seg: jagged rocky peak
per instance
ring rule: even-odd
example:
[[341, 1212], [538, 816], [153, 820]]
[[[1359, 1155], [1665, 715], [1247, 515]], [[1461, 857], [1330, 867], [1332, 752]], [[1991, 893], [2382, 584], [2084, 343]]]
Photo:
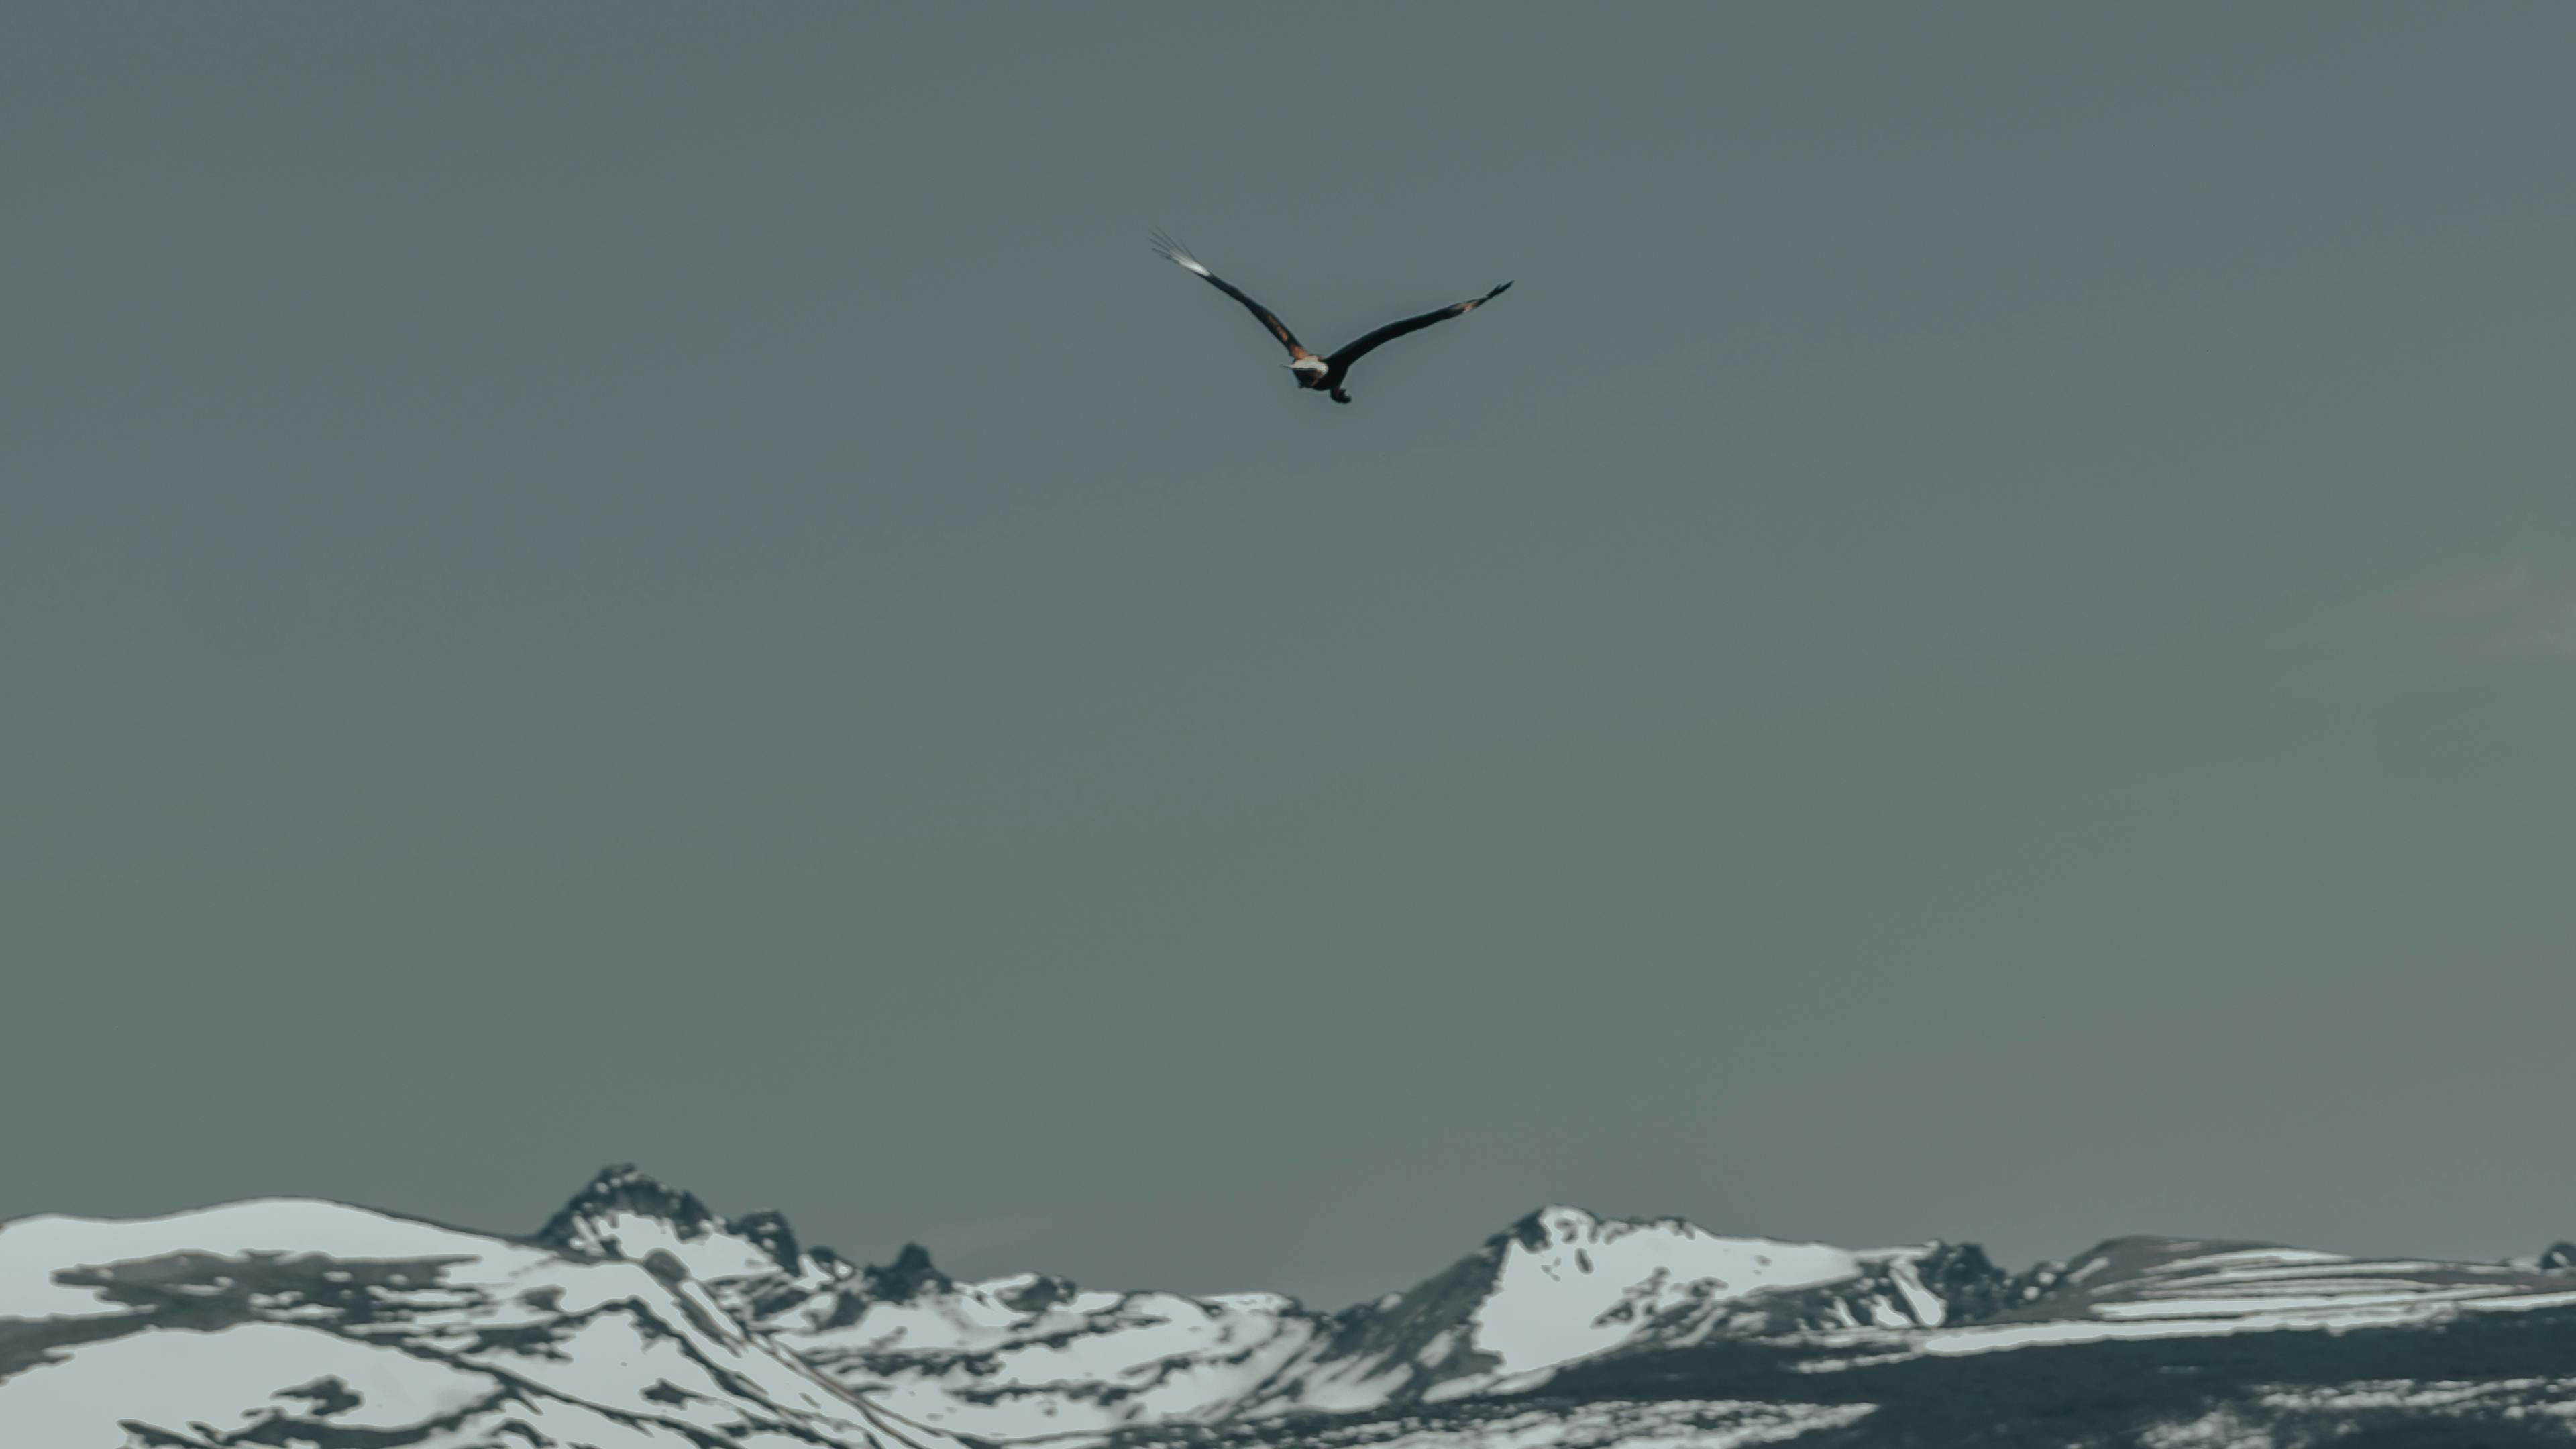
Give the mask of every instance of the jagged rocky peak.
[[682, 1241], [700, 1240], [720, 1226], [719, 1219], [692, 1193], [667, 1187], [632, 1164], [614, 1164], [602, 1169], [538, 1231], [535, 1240], [551, 1248], [581, 1256], [624, 1257], [615, 1227], [622, 1219], [637, 1218], [659, 1222]]
[[[1594, 1326], [1631, 1325], [1629, 1342], [1696, 1341], [1712, 1333], [1738, 1334], [1855, 1327], [1929, 1326], [1992, 1315], [2012, 1303], [2017, 1284], [1975, 1244], [1942, 1242], [1868, 1251], [1777, 1238], [1720, 1236], [1682, 1218], [1604, 1218], [1574, 1207], [1550, 1205], [1525, 1216], [1489, 1241], [1475, 1262], [1491, 1274], [1491, 1292], [1525, 1304], [1555, 1298], [1579, 1281], [1610, 1285], [1618, 1300], [1600, 1308]], [[1479, 1309], [1478, 1342], [1501, 1342], [1509, 1330], [1481, 1326], [1495, 1311]]]
[[934, 1265], [927, 1249], [918, 1243], [906, 1243], [890, 1265], [866, 1267], [862, 1274], [865, 1296], [871, 1300], [885, 1302], [912, 1302], [927, 1294], [947, 1293], [955, 1287], [954, 1282]]
[[[721, 1286], [726, 1303], [754, 1318], [768, 1319], [813, 1301], [822, 1317], [836, 1324], [853, 1321], [872, 1303], [910, 1304], [959, 1292], [960, 1286], [934, 1264], [927, 1247], [909, 1242], [887, 1264], [862, 1266], [823, 1246], [805, 1247], [784, 1215], [768, 1209], [722, 1219], [691, 1192], [671, 1188], [629, 1163], [604, 1168], [536, 1234], [537, 1243], [569, 1256], [644, 1261], [666, 1253], [696, 1279]], [[1033, 1312], [1073, 1299], [1075, 1288], [1066, 1280], [1034, 1274], [1011, 1286], [1003, 1301], [1018, 1311]]]
[[2020, 1297], [2021, 1281], [1994, 1263], [1980, 1244], [1934, 1242], [1912, 1263], [1921, 1285], [1947, 1304], [1946, 1317], [1950, 1321], [1986, 1317], [2009, 1306]]
[[1512, 1224], [1501, 1237], [1516, 1241], [1532, 1251], [1540, 1250], [1555, 1242], [1574, 1242], [1598, 1226], [1599, 1220], [1581, 1209], [1563, 1205], [1547, 1205], [1533, 1210]]
[[0, 1225], [0, 1318], [33, 1310], [47, 1317], [0, 1322], [0, 1444], [13, 1449], [61, 1446], [254, 1444], [426, 1449], [460, 1445], [595, 1446], [599, 1449], [682, 1449], [740, 1442], [808, 1449], [979, 1449], [928, 1427], [894, 1420], [805, 1361], [745, 1332], [710, 1271], [754, 1265], [736, 1285], [788, 1283], [748, 1240], [725, 1231], [698, 1201], [626, 1168], [601, 1174], [544, 1227], [543, 1241], [474, 1233], [329, 1201], [263, 1199], [126, 1222], [43, 1216]]
[[1496, 1246], [1513, 1240], [1534, 1253], [1553, 1245], [1571, 1245], [1620, 1237], [1639, 1231], [1658, 1231], [1688, 1235], [1700, 1232], [1691, 1224], [1680, 1218], [1631, 1219], [1603, 1218], [1577, 1207], [1551, 1203], [1526, 1214], [1489, 1243]]
[[721, 1219], [691, 1192], [670, 1188], [630, 1163], [606, 1166], [537, 1232], [536, 1242], [571, 1256], [642, 1261], [656, 1250], [670, 1252], [696, 1276], [709, 1279], [775, 1272], [797, 1275], [807, 1261], [819, 1262], [830, 1255], [820, 1249], [813, 1260], [806, 1259], [786, 1218], [774, 1210], [760, 1210], [729, 1220]]
[[782, 1213], [764, 1208], [730, 1220], [725, 1230], [761, 1249], [785, 1271], [795, 1272], [801, 1256], [798, 1241], [792, 1228]]
[[[1406, 1382], [1386, 1392], [1394, 1399], [1442, 1400], [1577, 1356], [1666, 1342], [1695, 1342], [1748, 1316], [1787, 1327], [1860, 1325], [1898, 1315], [1908, 1322], [1938, 1321], [1942, 1303], [1915, 1278], [1918, 1262], [1935, 1261], [1935, 1272], [1966, 1278], [1985, 1259], [1935, 1247], [1864, 1255], [1825, 1244], [1717, 1236], [1681, 1218], [1621, 1219], [1555, 1203], [1525, 1214], [1474, 1252], [1407, 1291], [1333, 1317], [1328, 1356], [1353, 1362], [1371, 1384], [1401, 1376]], [[1823, 1301], [1827, 1293], [1853, 1297], [1852, 1305]]]

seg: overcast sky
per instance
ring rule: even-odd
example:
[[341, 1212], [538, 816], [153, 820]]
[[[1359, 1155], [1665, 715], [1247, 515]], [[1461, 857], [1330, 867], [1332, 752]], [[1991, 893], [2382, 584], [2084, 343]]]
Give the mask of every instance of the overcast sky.
[[[1282, 1289], [1340, 1303], [1418, 1278], [1543, 1201], [1858, 1245], [1967, 1237], [2018, 1263], [2130, 1231], [2273, 1238], [2347, 1251], [2500, 1257], [2576, 1234], [2569, 1022], [2576, 1019], [2576, 167], [2576, 6], [2465, 6], [74, 5], [15, 8], [0, 53], [0, 897], [0, 1213], [145, 1214], [240, 1196], [313, 1193], [520, 1232], [617, 1159], [875, 1261], [916, 1236], [959, 1272], [1046, 1268], [1102, 1285]], [[1252, 319], [1144, 245], [1160, 223], [1320, 346], [1514, 279], [1492, 306], [1368, 358], [1347, 408], [1296, 392]]]

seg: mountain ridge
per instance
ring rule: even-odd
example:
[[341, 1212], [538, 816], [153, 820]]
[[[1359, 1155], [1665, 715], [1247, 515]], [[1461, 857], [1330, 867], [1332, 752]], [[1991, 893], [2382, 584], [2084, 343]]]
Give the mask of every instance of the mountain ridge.
[[[532, 1234], [514, 1238], [313, 1199], [259, 1199], [146, 1220], [31, 1217], [0, 1225], [0, 1414], [70, 1416], [104, 1448], [306, 1443], [325, 1449], [806, 1445], [810, 1449], [959, 1449], [1005, 1441], [1106, 1445], [1371, 1443], [1564, 1445], [1671, 1441], [1909, 1443], [1907, 1425], [1939, 1422], [1952, 1385], [2035, 1392], [1971, 1367], [1985, 1361], [2066, 1365], [2198, 1362], [2224, 1342], [2229, 1363], [2327, 1364], [2300, 1397], [2250, 1377], [2211, 1413], [2277, 1426], [2378, 1412], [2371, 1397], [2331, 1378], [2335, 1362], [2390, 1363], [2391, 1342], [2516, 1370], [2458, 1393], [2459, 1414], [2576, 1427], [2576, 1390], [2541, 1372], [2560, 1333], [2576, 1351], [2576, 1250], [2563, 1243], [2506, 1264], [2363, 1259], [2276, 1244], [2123, 1234], [2068, 1258], [2008, 1272], [1972, 1242], [1869, 1248], [1713, 1234], [1682, 1218], [1608, 1219], [1559, 1203], [1533, 1209], [1411, 1286], [1330, 1311], [1272, 1292], [1205, 1295], [1095, 1289], [1037, 1271], [960, 1281], [916, 1243], [873, 1265], [803, 1241], [782, 1212], [720, 1216], [698, 1197], [620, 1163], [600, 1171]], [[239, 1380], [188, 1389], [225, 1409], [172, 1420], [172, 1345], [221, 1345]], [[2146, 1395], [2132, 1412], [2183, 1434], [2184, 1399]]]

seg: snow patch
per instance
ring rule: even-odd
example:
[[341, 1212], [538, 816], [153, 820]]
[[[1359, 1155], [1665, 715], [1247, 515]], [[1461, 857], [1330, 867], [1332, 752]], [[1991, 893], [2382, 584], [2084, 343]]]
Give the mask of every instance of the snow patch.
[[550, 1255], [483, 1237], [335, 1203], [301, 1199], [260, 1199], [146, 1219], [113, 1220], [57, 1215], [29, 1216], [0, 1226], [0, 1317], [65, 1317], [129, 1312], [94, 1290], [56, 1283], [53, 1276], [61, 1270], [196, 1253], [226, 1258], [265, 1254], [286, 1258], [319, 1257], [358, 1261], [451, 1258], [510, 1266], [547, 1261]]
[[489, 1377], [308, 1327], [247, 1322], [211, 1333], [149, 1332], [57, 1350], [69, 1356], [0, 1381], [0, 1422], [10, 1426], [12, 1442], [70, 1446], [124, 1443], [119, 1420], [137, 1420], [177, 1432], [199, 1422], [228, 1433], [275, 1412], [310, 1417], [309, 1401], [278, 1398], [279, 1391], [335, 1376], [359, 1403], [329, 1417], [332, 1423], [355, 1428], [402, 1429], [454, 1414], [496, 1395], [501, 1385]]
[[1824, 1244], [1718, 1237], [1679, 1221], [1644, 1223], [1603, 1222], [1577, 1209], [1551, 1206], [1534, 1217], [1536, 1246], [1523, 1236], [1508, 1237], [1494, 1288], [1473, 1315], [1472, 1346], [1498, 1359], [1497, 1374], [1520, 1373], [1597, 1353], [1625, 1342], [1664, 1310], [1736, 1299], [1759, 1292], [1842, 1280], [1859, 1274], [1862, 1255]]

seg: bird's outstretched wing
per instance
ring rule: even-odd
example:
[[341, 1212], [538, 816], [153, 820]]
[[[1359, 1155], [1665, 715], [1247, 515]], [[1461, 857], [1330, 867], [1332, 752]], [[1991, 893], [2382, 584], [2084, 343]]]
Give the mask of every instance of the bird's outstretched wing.
[[1251, 297], [1216, 275], [1194, 257], [1180, 244], [1158, 230], [1151, 235], [1154, 249], [1167, 259], [1202, 278], [1247, 308], [1287, 349], [1293, 360], [1312, 356], [1278, 317]]
[[1509, 289], [1512, 283], [1507, 281], [1480, 297], [1382, 326], [1347, 344], [1327, 356], [1328, 366], [1336, 372], [1347, 369], [1352, 363], [1384, 343], [1445, 320], [1466, 314]]

